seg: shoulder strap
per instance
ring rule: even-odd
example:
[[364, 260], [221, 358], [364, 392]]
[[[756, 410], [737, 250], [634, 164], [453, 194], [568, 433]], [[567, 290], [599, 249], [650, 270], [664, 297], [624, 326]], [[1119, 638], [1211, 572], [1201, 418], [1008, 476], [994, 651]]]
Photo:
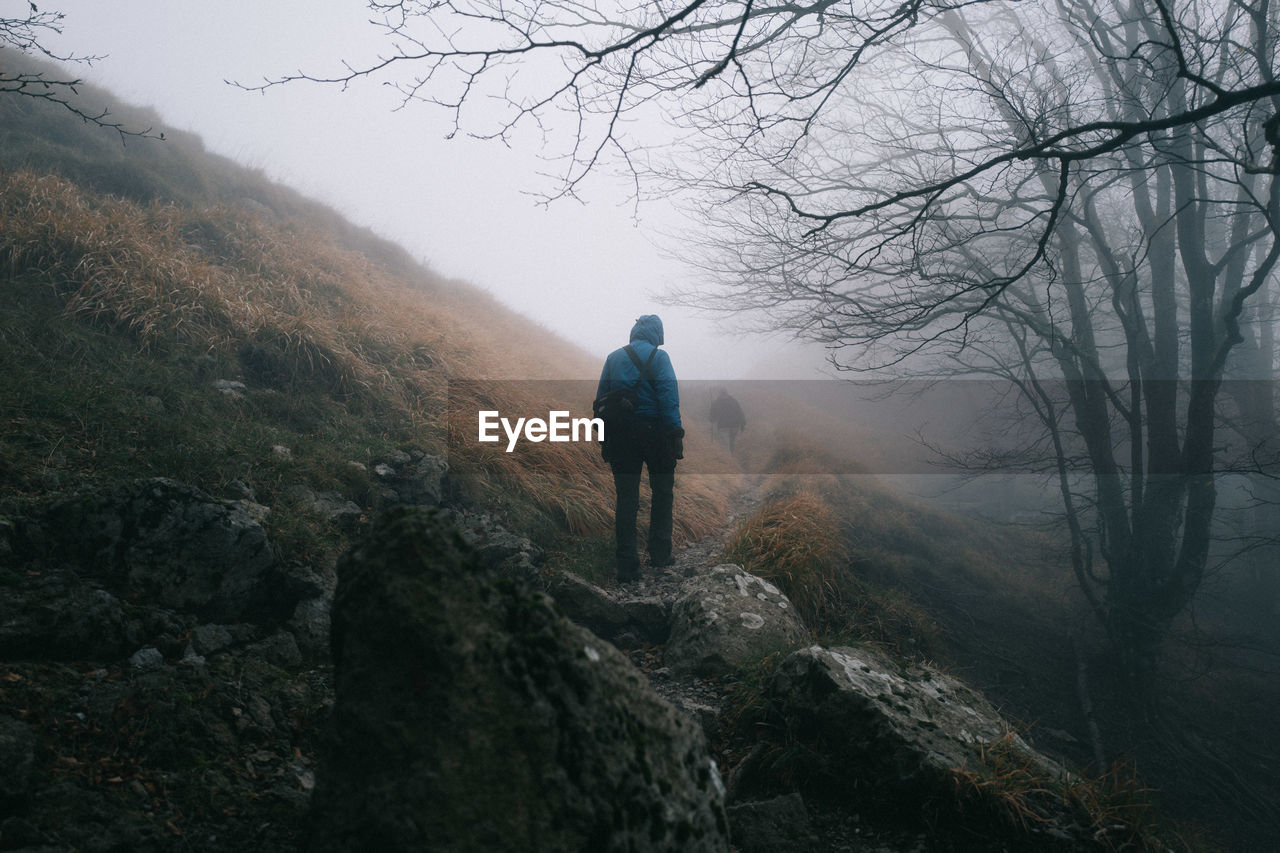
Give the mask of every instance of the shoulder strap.
[[646, 361], [642, 362], [630, 343], [623, 348], [639, 371], [640, 377], [636, 384], [638, 385], [640, 380], [647, 380], [654, 394], [655, 405], [661, 406], [661, 403], [657, 388], [649, 368], [658, 350], [656, 346], [652, 350], [650, 355]]

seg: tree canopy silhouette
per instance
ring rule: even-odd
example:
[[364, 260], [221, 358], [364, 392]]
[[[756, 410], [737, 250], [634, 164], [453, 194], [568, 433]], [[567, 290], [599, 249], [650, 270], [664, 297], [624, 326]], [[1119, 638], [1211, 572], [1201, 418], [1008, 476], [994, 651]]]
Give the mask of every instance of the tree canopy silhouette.
[[[77, 88], [82, 82], [79, 78], [69, 78], [38, 67], [21, 67], [4, 62], [0, 67], [0, 94], [31, 98], [56, 104], [86, 122], [116, 131], [122, 138], [130, 136], [153, 136], [151, 128], [132, 128], [114, 119], [106, 108], [94, 109], [88, 107], [79, 99]], [[64, 17], [62, 12], [39, 8], [35, 2], [26, 2], [26, 13], [12, 16], [0, 16], [0, 50], [15, 50], [23, 54], [61, 62], [91, 63], [101, 57], [63, 54], [48, 48], [49, 38], [62, 32]]]
[[1213, 538], [1224, 416], [1233, 418], [1238, 457], [1274, 459], [1274, 398], [1268, 382], [1248, 400], [1222, 392], [1225, 378], [1273, 376], [1268, 288], [1280, 251], [1280, 86], [1276, 71], [1278, 9], [1267, 0], [1062, 0], [1032, 5], [986, 0], [576, 2], [572, 0], [405, 0], [367, 4], [391, 46], [385, 54], [327, 75], [301, 72], [264, 82], [263, 87], [308, 79], [346, 86], [375, 79], [448, 113], [453, 132], [513, 142], [533, 130], [560, 167], [548, 197], [574, 196], [593, 171], [620, 167], [642, 186], [684, 191], [704, 224], [686, 243], [706, 282], [675, 299], [763, 318], [762, 323], [827, 344], [838, 367], [989, 373], [1011, 380], [1041, 428], [1031, 443], [1059, 479], [1080, 589], [1135, 675], [1152, 673], [1163, 636], [1203, 583]]

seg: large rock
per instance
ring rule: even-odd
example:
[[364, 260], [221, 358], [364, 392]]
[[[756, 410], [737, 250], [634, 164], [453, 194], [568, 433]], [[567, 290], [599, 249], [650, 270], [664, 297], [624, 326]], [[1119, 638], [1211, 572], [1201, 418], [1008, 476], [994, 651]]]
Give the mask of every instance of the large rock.
[[670, 607], [656, 596], [631, 597], [619, 597], [571, 572], [557, 572], [548, 583], [547, 591], [571, 620], [589, 629], [598, 636], [623, 648], [635, 646], [643, 642], [659, 644], [667, 641], [670, 631]]
[[24, 723], [6, 715], [0, 715], [0, 817], [22, 810], [30, 794], [36, 739], [31, 729]]
[[812, 829], [807, 809], [801, 796], [795, 792], [768, 800], [739, 803], [730, 806], [727, 810], [734, 845], [739, 853], [811, 853], [817, 848], [816, 837]]
[[741, 668], [754, 665], [773, 652], [795, 648], [810, 641], [808, 632], [786, 595], [768, 581], [750, 574], [737, 565], [723, 564], [688, 580], [681, 586], [680, 595], [673, 608], [670, 633], [665, 660], [675, 673], [715, 677], [729, 675]]
[[210, 621], [235, 622], [287, 619], [301, 593], [287, 573], [277, 566], [265, 530], [242, 503], [215, 499], [198, 488], [161, 477], [126, 482], [78, 493], [42, 508], [21, 522], [21, 557], [71, 564], [79, 575], [93, 579], [121, 599], [192, 613]]
[[951, 782], [952, 772], [978, 766], [983, 751], [1003, 742], [1020, 748], [1049, 775], [1062, 775], [1062, 768], [1026, 745], [984, 697], [959, 681], [928, 666], [902, 663], [872, 648], [812, 646], [789, 655], [775, 671], [769, 693], [780, 702], [793, 731], [828, 744], [828, 757], [835, 766], [848, 765], [885, 783], [911, 783], [931, 779]]
[[0, 596], [0, 659], [13, 660], [33, 659], [52, 660], [104, 660], [119, 657], [134, 649], [143, 638], [149, 638], [148, 620], [143, 618], [126, 619], [122, 603], [112, 594], [68, 570], [47, 568], [33, 573], [5, 573], [4, 592]]
[[399, 504], [421, 506], [437, 506], [445, 502], [449, 492], [449, 466], [443, 458], [416, 450], [410, 453], [398, 451], [376, 461], [373, 466], [374, 478], [384, 486], [379, 503], [384, 506]]
[[953, 819], [977, 823], [976, 832], [985, 833], [1000, 825], [1021, 838], [1017, 850], [1095, 849], [1081, 834], [1082, 816], [1064, 795], [1070, 780], [1064, 767], [1028, 746], [985, 698], [961, 682], [928, 666], [902, 663], [870, 648], [825, 648], [813, 646], [788, 655], [775, 671], [767, 691], [785, 724], [780, 736], [792, 750], [799, 746], [808, 756], [803, 775], [828, 793], [857, 790], [880, 801], [882, 807], [919, 821], [920, 809], [954, 810]]
[[619, 652], [559, 614], [549, 598], [523, 579], [488, 569], [439, 512], [399, 509], [377, 522], [365, 542], [343, 559], [331, 617], [336, 695], [333, 744], [323, 758], [315, 792], [309, 851], [453, 851], [726, 851], [728, 847], [720, 781], [697, 728], [654, 694], [642, 675]]

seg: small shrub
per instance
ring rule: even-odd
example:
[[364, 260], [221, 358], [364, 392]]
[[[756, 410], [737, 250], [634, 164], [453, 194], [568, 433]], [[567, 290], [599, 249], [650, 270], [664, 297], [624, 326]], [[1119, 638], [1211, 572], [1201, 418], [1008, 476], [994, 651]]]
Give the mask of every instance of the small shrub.
[[1012, 732], [981, 751], [979, 764], [971, 769], [953, 771], [958, 807], [968, 815], [988, 813], [1013, 831], [1020, 833], [1047, 828], [1069, 816], [1077, 831], [1082, 827], [1095, 849], [1144, 853], [1165, 853], [1214, 849], [1202, 842], [1179, 839], [1177, 844], [1155, 820], [1154, 792], [1141, 783], [1132, 765], [1117, 763], [1104, 776], [1092, 778], [1071, 774], [1049, 777], [1032, 762]]
[[726, 560], [740, 564], [748, 571], [777, 584], [792, 600], [805, 622], [814, 630], [829, 623], [833, 614], [843, 607], [843, 588], [836, 575], [847, 561], [847, 551], [839, 531], [839, 519], [827, 503], [818, 495], [808, 491], [800, 491], [793, 494], [768, 500], [739, 526], [726, 545], [724, 556]]

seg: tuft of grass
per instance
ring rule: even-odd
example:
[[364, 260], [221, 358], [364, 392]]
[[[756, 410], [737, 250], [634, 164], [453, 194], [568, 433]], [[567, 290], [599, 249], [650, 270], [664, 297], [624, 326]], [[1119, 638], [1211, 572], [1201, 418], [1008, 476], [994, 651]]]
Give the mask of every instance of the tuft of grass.
[[979, 761], [973, 769], [956, 769], [952, 771], [958, 803], [964, 812], [991, 811], [1009, 827], [1024, 833], [1031, 829], [1051, 825], [1057, 810], [1051, 811], [1045, 805], [1062, 802], [1071, 785], [1061, 780], [1047, 778], [1021, 746], [1014, 733], [1010, 732], [998, 741], [980, 748]]
[[726, 545], [723, 557], [778, 585], [791, 598], [803, 620], [816, 635], [827, 641], [875, 642], [892, 648], [901, 654], [924, 655], [933, 653], [941, 644], [941, 631], [931, 617], [901, 587], [873, 582], [861, 571], [864, 554], [858, 550], [851, 532], [847, 495], [850, 485], [838, 475], [796, 475], [790, 466], [786, 475], [776, 475], [762, 505], [737, 526]]
[[1153, 799], [1155, 792], [1143, 785], [1133, 765], [1117, 762], [1104, 776], [1092, 778], [1073, 774], [1051, 777], [1037, 768], [1012, 731], [1002, 739], [981, 749], [977, 766], [952, 771], [958, 810], [968, 815], [987, 813], [1010, 829], [1021, 834], [1050, 828], [1066, 814], [1070, 814], [1077, 828], [1083, 827], [1094, 849], [1146, 853], [1171, 853], [1175, 851], [1208, 853], [1215, 848], [1207, 842], [1173, 834], [1157, 821]]
[[822, 497], [808, 489], [771, 498], [739, 525], [725, 547], [724, 558], [776, 584], [786, 592], [808, 625], [816, 630], [828, 623], [832, 613], [843, 609], [845, 602], [838, 574], [848, 564], [848, 550], [840, 531], [840, 520]]
[[784, 658], [796, 649], [782, 648], [764, 657], [754, 665], [741, 668], [724, 682], [727, 694], [715, 747], [726, 759], [726, 768], [731, 771], [732, 796], [737, 800], [771, 796], [803, 788], [811, 781], [814, 768], [822, 765], [812, 753], [812, 747], [794, 738], [767, 693], [768, 682]]

